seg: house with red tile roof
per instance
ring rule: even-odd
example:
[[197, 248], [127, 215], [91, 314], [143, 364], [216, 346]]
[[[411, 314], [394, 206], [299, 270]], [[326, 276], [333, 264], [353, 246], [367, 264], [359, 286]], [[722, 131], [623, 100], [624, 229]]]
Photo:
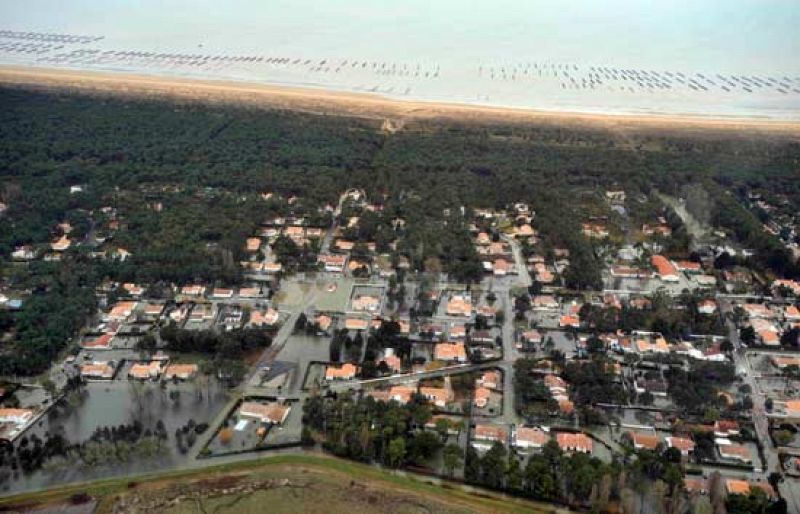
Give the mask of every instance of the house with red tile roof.
[[660, 437], [656, 433], [633, 432], [629, 432], [625, 435], [631, 442], [635, 450], [646, 450], [655, 451], [661, 441]]
[[673, 264], [666, 258], [660, 255], [653, 255], [651, 258], [651, 263], [656, 269], [660, 279], [666, 282], [678, 282], [679, 278], [677, 270]]
[[452, 389], [449, 387], [447, 377], [446, 378], [444, 387], [428, 387], [424, 386], [419, 388], [419, 394], [435, 405], [436, 407], [443, 408], [447, 406], [447, 404], [453, 401], [454, 397]]
[[98, 337], [91, 339], [85, 340], [81, 343], [81, 347], [86, 349], [97, 350], [102, 350], [111, 349], [111, 344], [115, 334], [111, 333], [106, 333]]
[[108, 313], [107, 317], [112, 320], [116, 320], [120, 321], [125, 320], [130, 317], [136, 308], [138, 303], [134, 301], [121, 301], [116, 303]]
[[477, 387], [474, 391], [474, 395], [473, 402], [476, 408], [482, 408], [486, 407], [491, 397], [491, 392], [488, 388], [482, 387]]
[[775, 315], [768, 306], [763, 304], [751, 303], [746, 303], [742, 305], [742, 307], [749, 318], [756, 318], [771, 319], [775, 317]]
[[717, 447], [720, 457], [725, 460], [739, 462], [747, 464], [752, 463], [752, 456], [749, 449], [746, 446], [732, 443], [729, 440], [719, 439], [717, 441]]
[[491, 443], [496, 442], [506, 443], [507, 437], [507, 432], [504, 426], [480, 423], [475, 425], [473, 436], [473, 440], [479, 443], [479, 446], [482, 442], [484, 446], [491, 446]]
[[455, 316], [470, 317], [472, 314], [472, 303], [470, 298], [465, 295], [454, 295], [449, 300], [446, 307], [446, 312], [448, 316]]
[[361, 331], [369, 329], [369, 321], [359, 318], [355, 318], [349, 317], [345, 319], [345, 328], [348, 330], [352, 330]]
[[318, 255], [318, 262], [322, 263], [326, 272], [339, 273], [343, 272], [347, 259], [347, 255]]
[[476, 385], [490, 389], [497, 389], [502, 388], [502, 377], [499, 371], [490, 370], [483, 373], [476, 381]]
[[186, 285], [181, 290], [181, 294], [188, 296], [193, 296], [197, 297], [202, 296], [205, 292], [206, 288], [201, 285]]
[[246, 251], [252, 253], [257, 252], [260, 248], [262, 242], [260, 238], [256, 237], [251, 237], [246, 239]]
[[199, 367], [195, 364], [171, 364], [166, 367], [162, 377], [166, 380], [180, 379], [178, 380], [188, 380], [197, 374]]
[[564, 328], [580, 328], [580, 320], [578, 316], [574, 315], [562, 315], [559, 320], [559, 327]]
[[137, 380], [149, 380], [158, 378], [161, 374], [162, 370], [162, 362], [158, 361], [152, 361], [148, 363], [136, 363], [132, 365], [128, 373], [128, 377]]
[[329, 381], [336, 380], [349, 380], [355, 378], [357, 371], [357, 367], [350, 363], [346, 363], [340, 366], [336, 366], [330, 365], [326, 367], [325, 375], [325, 379]]
[[467, 361], [466, 349], [463, 343], [437, 343], [434, 348], [434, 359], [439, 361], [463, 363]]
[[555, 297], [551, 295], [534, 295], [531, 301], [531, 305], [533, 310], [553, 310], [558, 309], [559, 303]]
[[687, 456], [694, 451], [695, 443], [690, 439], [679, 437], [673, 436], [669, 436], [664, 439], [668, 448], [675, 448], [679, 450], [682, 456]]
[[540, 449], [551, 440], [550, 433], [539, 428], [519, 427], [514, 431], [512, 445], [516, 448], [523, 451], [528, 450], [535, 450]]
[[714, 425], [714, 436], [721, 438], [725, 438], [733, 436], [737, 436], [740, 434], [740, 430], [739, 423], [734, 420], [717, 420]]
[[754, 482], [738, 479], [729, 478], [725, 480], [725, 491], [729, 494], [749, 495], [752, 488], [758, 488], [764, 491], [769, 499], [773, 499], [777, 497], [776, 493], [770, 484], [766, 482]]
[[708, 494], [707, 484], [707, 480], [701, 478], [697, 478], [686, 477], [684, 480], [684, 486], [685, 490], [689, 493]]
[[279, 321], [280, 315], [278, 311], [271, 308], [269, 308], [264, 311], [256, 310], [252, 310], [250, 313], [249, 325], [256, 327], [268, 327], [276, 325]]
[[593, 442], [586, 434], [580, 433], [558, 432], [556, 435], [556, 440], [562, 451], [567, 452], [584, 453], [591, 454], [593, 449]]
[[241, 404], [238, 412], [240, 417], [253, 418], [264, 424], [282, 424], [287, 418], [291, 408], [289, 405], [283, 405], [276, 402], [265, 404], [250, 401], [246, 401]]
[[400, 373], [402, 370], [402, 361], [397, 355], [391, 354], [387, 355], [381, 359], [381, 362], [384, 362], [392, 373]]
[[800, 321], [800, 309], [794, 305], [790, 305], [784, 308], [784, 319], [787, 321]]
[[80, 365], [80, 373], [82, 377], [89, 379], [102, 379], [107, 380], [113, 378], [116, 370], [109, 362], [93, 362]]
[[682, 271], [688, 273], [700, 273], [702, 270], [701, 264], [697, 262], [689, 261], [686, 260], [676, 261], [675, 266], [677, 270]]

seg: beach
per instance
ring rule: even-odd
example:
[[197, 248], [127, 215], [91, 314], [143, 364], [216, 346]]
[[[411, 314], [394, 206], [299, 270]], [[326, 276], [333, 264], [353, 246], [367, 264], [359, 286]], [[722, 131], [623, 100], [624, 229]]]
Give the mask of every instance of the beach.
[[705, 116], [592, 114], [471, 105], [442, 102], [408, 101], [382, 97], [376, 94], [344, 92], [233, 81], [191, 79], [108, 72], [44, 69], [28, 67], [0, 66], [0, 85], [146, 98], [170, 98], [182, 101], [235, 104], [327, 115], [338, 115], [384, 121], [384, 128], [390, 131], [398, 129], [410, 122], [426, 120], [453, 120], [461, 122], [547, 124], [565, 126], [581, 126], [615, 130], [686, 130], [735, 132], [740, 131], [800, 135], [800, 122], [767, 119]]

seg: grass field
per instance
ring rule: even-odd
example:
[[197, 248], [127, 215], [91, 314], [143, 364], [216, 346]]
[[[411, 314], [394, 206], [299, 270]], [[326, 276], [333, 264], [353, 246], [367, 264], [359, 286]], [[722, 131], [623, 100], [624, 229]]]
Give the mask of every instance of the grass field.
[[243, 513], [268, 511], [276, 513], [291, 512], [364, 514], [378, 512], [409, 513], [453, 513], [460, 512], [483, 513], [545, 513], [562, 511], [555, 507], [502, 496], [493, 493], [468, 491], [455, 484], [435, 484], [422, 477], [395, 474], [373, 467], [321, 455], [275, 455], [266, 459], [229, 464], [201, 469], [136, 476], [74, 485], [0, 499], [0, 510], [5, 511], [28, 507], [68, 503], [75, 495], [86, 494], [98, 500], [97, 513], [126, 512], [164, 512], [179, 514], [215, 512], [221, 514], [229, 512]]

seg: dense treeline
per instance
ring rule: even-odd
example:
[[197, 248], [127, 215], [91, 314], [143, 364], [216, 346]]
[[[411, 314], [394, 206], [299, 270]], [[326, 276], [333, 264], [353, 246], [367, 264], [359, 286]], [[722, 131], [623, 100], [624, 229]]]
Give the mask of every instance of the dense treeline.
[[[74, 94], [38, 93], [4, 88], [0, 101], [0, 169], [6, 179], [4, 200], [9, 206], [9, 216], [19, 222], [13, 236], [7, 226], [1, 238], [7, 250], [10, 240], [43, 235], [42, 229], [59, 220], [68, 206], [80, 201], [87, 208], [115, 190], [135, 190], [142, 184], [180, 184], [245, 192], [273, 190], [295, 193], [319, 202], [332, 202], [345, 186], [365, 187], [370, 195], [413, 190], [432, 211], [461, 205], [502, 206], [511, 201], [528, 199], [541, 211], [563, 212], [574, 206], [575, 190], [621, 186], [633, 191], [657, 187], [665, 192], [702, 177], [737, 180], [769, 170], [771, 176], [791, 176], [798, 144], [757, 138], [744, 142], [731, 137], [630, 134], [623, 137], [596, 129], [518, 126], [481, 126], [450, 124], [437, 130], [416, 126], [392, 135], [382, 134], [376, 122], [234, 107], [168, 103], [150, 100], [104, 99]], [[89, 184], [85, 194], [69, 196], [69, 185]], [[29, 212], [34, 205], [40, 211], [35, 217]]]
[[272, 334], [268, 330], [253, 328], [239, 329], [221, 333], [210, 330], [189, 330], [181, 329], [172, 323], [161, 329], [159, 336], [165, 344], [167, 350], [184, 353], [199, 353], [210, 357], [207, 371], [215, 373], [219, 377], [225, 379], [232, 384], [236, 384], [244, 377], [246, 370], [243, 360], [244, 354], [268, 347], [272, 344]]
[[761, 267], [770, 269], [779, 275], [794, 278], [800, 277], [800, 263], [784, 245], [779, 238], [765, 231], [761, 222], [754, 214], [746, 209], [731, 193], [719, 195], [716, 199], [712, 213], [712, 222], [716, 225], [726, 228], [747, 248], [755, 251], [754, 262]]
[[30, 269], [18, 270], [8, 280], [17, 287], [30, 289], [33, 293], [23, 304], [21, 310], [13, 315], [14, 343], [5, 345], [0, 356], [0, 376], [35, 374], [45, 370], [69, 340], [96, 309], [95, 287], [99, 280], [98, 269], [85, 258], [78, 256], [59, 263], [37, 262], [30, 264]]

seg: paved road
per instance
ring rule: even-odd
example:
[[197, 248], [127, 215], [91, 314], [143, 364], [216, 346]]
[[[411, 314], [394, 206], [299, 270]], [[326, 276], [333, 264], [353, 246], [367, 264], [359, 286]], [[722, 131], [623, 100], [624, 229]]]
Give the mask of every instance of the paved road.
[[[742, 376], [744, 383], [749, 385], [752, 391], [751, 396], [753, 401], [752, 418], [758, 440], [762, 442], [766, 464], [761, 475], [762, 480], [766, 480], [771, 472], [782, 472], [778, 451], [772, 444], [769, 432], [769, 425], [765, 405], [766, 398], [755, 379], [761, 375], [750, 366], [750, 361], [741, 353], [736, 350], [733, 354], [734, 364], [737, 370], [744, 369]], [[780, 494], [787, 502], [789, 512], [800, 512], [800, 491], [794, 479], [788, 478], [779, 485]], [[730, 340], [738, 350], [741, 346], [738, 331], [735, 325], [731, 320], [727, 318], [726, 323]], [[732, 303], [726, 298], [718, 296], [722, 313], [724, 314], [732, 311]]]
[[532, 280], [528, 271], [526, 262], [522, 254], [519, 243], [513, 238], [506, 237], [502, 237], [511, 247], [516, 266], [518, 281], [518, 285], [526, 288], [532, 285]]

